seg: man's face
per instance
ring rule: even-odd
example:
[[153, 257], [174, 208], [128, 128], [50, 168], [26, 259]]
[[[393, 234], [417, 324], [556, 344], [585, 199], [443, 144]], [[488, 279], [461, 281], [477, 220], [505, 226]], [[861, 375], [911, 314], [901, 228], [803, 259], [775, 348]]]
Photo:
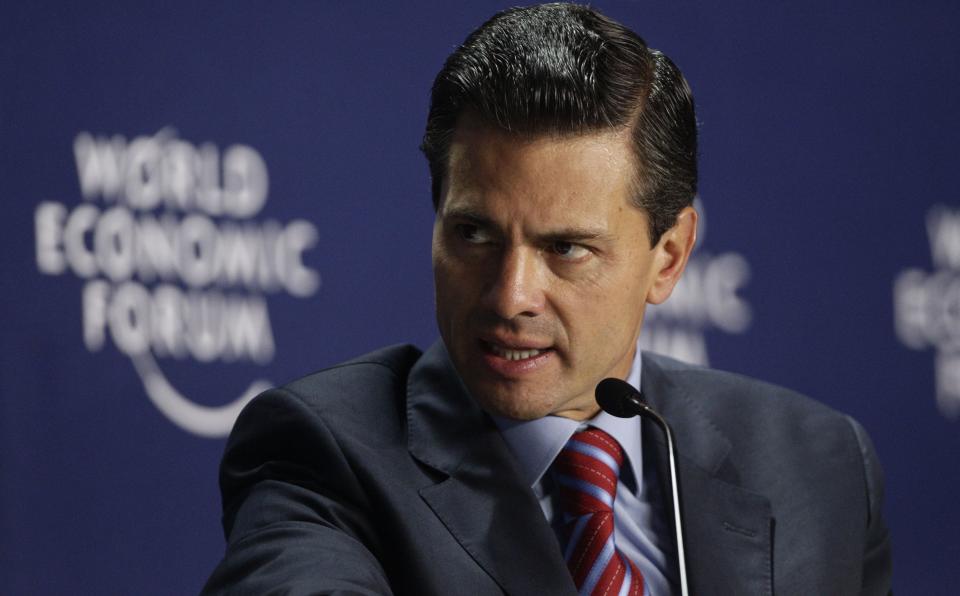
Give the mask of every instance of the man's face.
[[467, 121], [459, 123], [451, 147], [448, 177], [432, 235], [438, 326], [456, 368], [473, 397], [489, 412], [517, 419], [532, 419], [554, 414], [583, 420], [598, 411], [594, 396], [595, 385], [605, 377], [625, 378], [632, 364], [645, 306], [664, 261], [662, 243], [650, 249], [646, 214], [629, 203], [634, 164], [626, 131], [570, 136], [542, 136], [527, 140]]

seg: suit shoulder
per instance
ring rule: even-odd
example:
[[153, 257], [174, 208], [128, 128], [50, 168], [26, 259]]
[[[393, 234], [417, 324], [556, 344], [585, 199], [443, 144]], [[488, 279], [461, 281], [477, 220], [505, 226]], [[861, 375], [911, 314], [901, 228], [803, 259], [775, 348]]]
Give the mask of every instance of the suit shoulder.
[[853, 482], [850, 494], [877, 495], [883, 479], [879, 477], [879, 465], [865, 431], [849, 416], [798, 392], [739, 374], [686, 364], [663, 356], [644, 353], [644, 374], [655, 378], [643, 379], [644, 384], [668, 393], [674, 407], [698, 412], [729, 444], [744, 485], [781, 502], [785, 498], [770, 487], [789, 486], [791, 491], [804, 484], [817, 487], [821, 492], [824, 485], [840, 486], [841, 479], [860, 479], [864, 482]]
[[643, 356], [644, 374], [650, 373], [679, 388], [692, 397], [702, 407], [711, 412], [711, 418], [726, 418], [725, 414], [738, 416], [748, 412], [750, 417], [759, 416], [772, 416], [796, 419], [797, 416], [831, 420], [846, 426], [851, 424], [847, 416], [822, 403], [789, 388], [741, 374], [682, 362], [662, 355], [644, 352]]
[[329, 383], [341, 384], [345, 382], [355, 381], [365, 386], [371, 384], [392, 384], [396, 379], [405, 377], [416, 360], [421, 356], [421, 352], [417, 347], [407, 344], [399, 344], [385, 347], [317, 371], [286, 384], [282, 388], [297, 394], [306, 395]]
[[362, 425], [388, 412], [398, 415], [403, 408], [407, 377], [411, 369], [422, 353], [417, 347], [410, 345], [392, 345], [326, 368], [293, 381], [273, 391], [287, 394], [323, 416], [344, 422], [351, 420]]

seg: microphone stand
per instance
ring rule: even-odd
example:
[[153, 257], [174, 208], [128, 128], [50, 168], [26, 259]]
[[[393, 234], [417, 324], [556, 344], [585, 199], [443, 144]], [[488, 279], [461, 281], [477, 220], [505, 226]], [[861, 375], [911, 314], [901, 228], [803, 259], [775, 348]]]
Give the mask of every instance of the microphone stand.
[[619, 379], [608, 378], [601, 381], [596, 390], [596, 398], [602, 409], [617, 417], [627, 418], [637, 415], [653, 420], [662, 430], [666, 436], [673, 505], [681, 595], [688, 596], [688, 587], [679, 493], [676, 468], [675, 444], [672, 430], [666, 420], [640, 399], [640, 393], [628, 383]]

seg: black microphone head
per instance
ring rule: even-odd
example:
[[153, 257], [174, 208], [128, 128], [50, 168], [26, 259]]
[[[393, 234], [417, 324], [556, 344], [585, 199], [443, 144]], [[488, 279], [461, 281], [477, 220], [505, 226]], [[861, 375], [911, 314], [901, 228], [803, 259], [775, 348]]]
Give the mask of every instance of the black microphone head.
[[623, 418], [629, 418], [638, 414], [641, 403], [639, 398], [640, 394], [633, 386], [623, 380], [615, 378], [606, 378], [597, 385], [595, 393], [597, 402], [603, 410], [612, 415]]

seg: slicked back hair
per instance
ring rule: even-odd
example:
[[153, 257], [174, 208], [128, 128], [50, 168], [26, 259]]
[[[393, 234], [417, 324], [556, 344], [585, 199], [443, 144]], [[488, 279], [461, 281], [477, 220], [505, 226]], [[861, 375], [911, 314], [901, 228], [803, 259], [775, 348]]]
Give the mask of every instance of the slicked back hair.
[[429, 162], [434, 208], [438, 210], [449, 167], [449, 149], [458, 120], [468, 110], [476, 114], [482, 123], [519, 136], [582, 134], [630, 128], [636, 164], [633, 203], [648, 214], [651, 247], [675, 224], [678, 212], [692, 203], [697, 187], [697, 134], [692, 92], [679, 70], [664, 53], [648, 48], [642, 37], [589, 7], [571, 4], [548, 4], [502, 11], [471, 33], [460, 47], [450, 55], [434, 81], [426, 129], [421, 148]]

